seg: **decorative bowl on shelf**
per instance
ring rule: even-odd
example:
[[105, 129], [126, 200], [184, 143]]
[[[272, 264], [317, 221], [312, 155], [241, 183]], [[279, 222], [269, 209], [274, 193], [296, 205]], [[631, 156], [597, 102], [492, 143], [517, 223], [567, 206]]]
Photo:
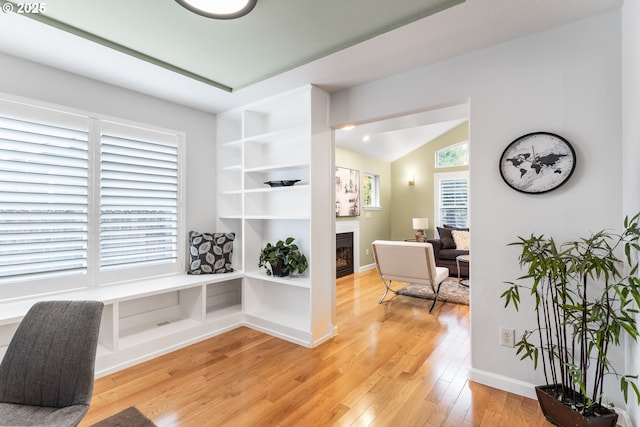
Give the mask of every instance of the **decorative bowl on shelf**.
[[267, 181], [263, 183], [266, 184], [270, 186], [271, 187], [275, 187], [292, 186], [301, 180], [297, 179], [295, 180], [285, 180]]

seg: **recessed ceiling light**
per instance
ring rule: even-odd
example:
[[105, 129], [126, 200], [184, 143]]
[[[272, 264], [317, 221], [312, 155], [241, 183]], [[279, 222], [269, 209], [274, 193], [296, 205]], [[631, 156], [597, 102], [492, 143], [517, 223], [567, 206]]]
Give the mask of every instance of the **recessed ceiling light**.
[[255, 7], [257, 0], [176, 0], [177, 3], [189, 10], [195, 13], [206, 17], [218, 19], [231, 19], [238, 18], [247, 14]]
[[365, 142], [368, 142], [370, 140], [370, 136], [368, 135], [364, 135], [366, 136], [363, 136], [362, 140]]

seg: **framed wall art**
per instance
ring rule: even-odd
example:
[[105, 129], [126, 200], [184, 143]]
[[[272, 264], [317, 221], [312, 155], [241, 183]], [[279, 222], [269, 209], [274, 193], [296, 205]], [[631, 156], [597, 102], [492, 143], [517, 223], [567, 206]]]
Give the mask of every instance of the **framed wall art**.
[[335, 189], [336, 217], [347, 217], [358, 216], [360, 208], [359, 193], [359, 188], [360, 184], [359, 177], [359, 171], [352, 169], [340, 167], [336, 167], [335, 174]]

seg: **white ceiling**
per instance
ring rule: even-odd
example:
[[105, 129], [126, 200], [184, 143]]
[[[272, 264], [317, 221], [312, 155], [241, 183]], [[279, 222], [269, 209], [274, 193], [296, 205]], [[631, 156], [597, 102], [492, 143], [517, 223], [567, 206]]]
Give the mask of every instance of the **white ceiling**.
[[204, 82], [224, 90], [236, 90], [260, 81], [430, 15], [464, 1], [460, 0], [402, 0], [401, 7], [388, 0], [260, 0], [248, 15], [232, 20], [211, 19], [194, 13], [172, 0], [48, 0], [44, 11], [25, 15], [35, 20], [58, 28]]
[[[15, 13], [0, 13], [0, 51], [98, 80], [209, 112], [216, 113], [310, 83], [315, 84], [330, 92], [334, 92], [530, 34], [621, 7], [622, 0], [467, 0], [462, 3], [412, 22], [405, 16], [407, 24], [372, 37], [352, 46], [346, 39], [343, 48], [307, 63], [301, 58], [301, 65], [229, 93], [213, 85], [155, 65], [150, 62]], [[336, 136], [338, 146], [376, 156], [384, 155], [386, 160], [398, 157], [457, 125], [463, 117], [443, 118], [441, 124], [436, 125], [430, 113], [403, 118], [414, 120], [413, 124], [400, 124], [394, 117], [378, 124], [384, 128], [380, 130], [363, 126], [346, 136]], [[140, 10], [141, 5], [154, 8], [160, 2], [176, 3], [172, 0], [126, 0], [127, 5], [138, 5], [127, 10]], [[171, 34], [177, 37], [194, 33], [177, 27], [186, 20], [166, 21]], [[78, 6], [77, 0], [48, 0], [45, 5], [50, 11], [63, 4], [68, 8]], [[353, 20], [366, 18], [368, 12], [364, 6], [362, 13], [349, 15], [338, 24], [348, 26]], [[258, 0], [258, 7], [268, 8], [282, 2], [300, 2], [304, 0]], [[110, 0], [84, 1], [83, 6], [91, 12], [96, 5], [117, 4]], [[361, 132], [369, 132], [373, 137], [368, 146], [361, 142]], [[336, 6], [333, 1], [325, 3], [335, 9], [334, 13], [341, 13], [346, 9]], [[383, 1], [376, 4], [392, 3], [394, 8], [403, 9], [404, 3]], [[282, 25], [296, 25], [297, 19], [290, 17]], [[379, 144], [374, 151], [369, 149], [377, 139]], [[189, 62], [173, 64], [178, 67], [187, 67]], [[117, 41], [121, 44], [127, 44], [126, 37]], [[111, 29], [108, 35], [119, 34]], [[244, 54], [239, 47], [238, 55]], [[428, 3], [434, 7], [436, 1]]]
[[[463, 3], [341, 50], [231, 93], [82, 38], [16, 13], [0, 13], [0, 51], [99, 80], [210, 112], [218, 112], [310, 83], [318, 85], [331, 92], [439, 61], [448, 58], [620, 7], [623, 0], [468, 0]], [[136, 0], [152, 7], [157, 3], [174, 0]], [[368, 12], [364, 9], [362, 14], [342, 21], [348, 26], [351, 20], [366, 17]], [[85, 0], [84, 4], [109, 3], [109, 0]], [[57, 0], [47, 0], [46, 8], [55, 8]], [[258, 0], [259, 5], [273, 3], [284, 0]], [[181, 34], [180, 29], [172, 28], [169, 21], [168, 26], [174, 34]], [[393, 2], [394, 7], [403, 8], [403, 2]], [[291, 25], [295, 25], [296, 19], [290, 19]]]
[[468, 104], [463, 104], [404, 115], [362, 124], [353, 128], [337, 129], [335, 133], [335, 140], [336, 146], [346, 150], [366, 155], [383, 161], [392, 162], [408, 154], [423, 145], [442, 135], [455, 127], [468, 120]]

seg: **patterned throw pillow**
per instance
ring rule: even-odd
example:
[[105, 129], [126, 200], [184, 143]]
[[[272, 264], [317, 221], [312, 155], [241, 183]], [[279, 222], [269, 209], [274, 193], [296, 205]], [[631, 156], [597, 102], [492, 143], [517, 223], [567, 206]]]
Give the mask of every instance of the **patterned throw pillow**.
[[460, 230], [452, 230], [451, 234], [455, 243], [457, 250], [469, 250], [470, 246], [469, 239], [469, 232]]
[[442, 242], [442, 249], [457, 249], [456, 243], [453, 238], [452, 233], [453, 230], [469, 231], [469, 228], [462, 228], [454, 227], [449, 225], [445, 225], [442, 227], [437, 227], [439, 237]]
[[188, 270], [188, 274], [204, 274], [225, 273], [234, 271], [232, 265], [233, 243], [235, 237], [235, 233], [199, 233], [192, 230], [189, 234], [190, 248], [189, 247], [190, 258], [190, 264]]

